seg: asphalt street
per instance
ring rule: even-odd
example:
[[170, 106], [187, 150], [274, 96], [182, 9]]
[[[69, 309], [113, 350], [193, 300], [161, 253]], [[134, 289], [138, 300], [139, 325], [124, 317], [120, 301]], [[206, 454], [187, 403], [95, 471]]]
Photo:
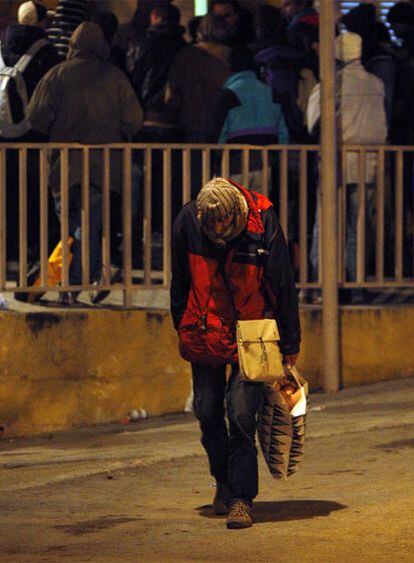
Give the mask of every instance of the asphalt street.
[[414, 378], [343, 390], [336, 394], [314, 394], [311, 399], [305, 458], [297, 474], [284, 482], [273, 480], [264, 464], [260, 462], [260, 492], [254, 508], [255, 525], [249, 530], [226, 530], [224, 518], [213, 516], [210, 505], [214, 492], [205, 456], [199, 441], [198, 425], [191, 414], [154, 418], [127, 425], [115, 424], [29, 438], [0, 440], [0, 561], [5, 562], [166, 562], [319, 562], [414, 562]]

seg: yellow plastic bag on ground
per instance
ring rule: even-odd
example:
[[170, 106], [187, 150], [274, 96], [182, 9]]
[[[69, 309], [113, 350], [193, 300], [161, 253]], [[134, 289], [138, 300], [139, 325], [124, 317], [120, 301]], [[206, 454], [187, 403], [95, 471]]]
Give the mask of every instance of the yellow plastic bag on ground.
[[[48, 258], [47, 279], [47, 286], [51, 288], [60, 284], [62, 279], [62, 275], [63, 245], [61, 240]], [[17, 292], [13, 295], [17, 300], [30, 303], [33, 303], [41, 298], [44, 292]], [[29, 286], [36, 287], [41, 286], [40, 265], [39, 263], [28, 273], [27, 282]], [[68, 256], [68, 265], [70, 266], [73, 256], [71, 249], [74, 241], [73, 237], [69, 237], [68, 242], [69, 253]]]

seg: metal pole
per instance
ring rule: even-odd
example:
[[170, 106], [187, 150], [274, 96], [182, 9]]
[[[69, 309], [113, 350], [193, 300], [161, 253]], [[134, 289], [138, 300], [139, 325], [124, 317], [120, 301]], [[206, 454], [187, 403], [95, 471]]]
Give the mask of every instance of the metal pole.
[[337, 239], [338, 235], [337, 214], [336, 134], [335, 117], [335, 56], [334, 52], [335, 30], [335, 5], [334, 0], [322, 0], [320, 4], [320, 70], [321, 92], [321, 180], [322, 202], [322, 294], [323, 298], [322, 317], [323, 363], [323, 387], [325, 391], [338, 391], [340, 384], [339, 345], [338, 297], [337, 291], [338, 269], [337, 259], [338, 246]]

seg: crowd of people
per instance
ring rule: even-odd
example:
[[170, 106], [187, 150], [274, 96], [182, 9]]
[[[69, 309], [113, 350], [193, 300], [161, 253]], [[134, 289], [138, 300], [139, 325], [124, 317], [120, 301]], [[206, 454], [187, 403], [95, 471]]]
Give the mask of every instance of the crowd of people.
[[[169, 0], [140, 2], [132, 22], [119, 26], [115, 13], [96, 11], [88, 0], [61, 0], [51, 21], [47, 20], [47, 10], [38, 2], [26, 1], [19, 7], [18, 23], [7, 28], [0, 48], [0, 79], [5, 86], [0, 102], [0, 141], [49, 141], [95, 144], [135, 141], [153, 143], [227, 143], [258, 145], [317, 143], [319, 139], [319, 16], [311, 0], [285, 0], [281, 9], [264, 3], [253, 14], [235, 0], [212, 0], [206, 16], [193, 18], [188, 25], [188, 36], [181, 24], [179, 9]], [[379, 20], [374, 4], [362, 2], [337, 21], [336, 57], [338, 62], [337, 99], [339, 142], [358, 144], [414, 144], [414, 7], [409, 2], [397, 2], [387, 13], [389, 27]], [[11, 270], [19, 255], [18, 230], [19, 154], [7, 150], [7, 259]], [[28, 236], [29, 261], [37, 261], [39, 252], [39, 188], [39, 159], [36, 151], [28, 151]], [[91, 157], [91, 280], [100, 281], [99, 237], [102, 178], [101, 153]], [[70, 156], [70, 230], [75, 239], [74, 262], [71, 268], [71, 282], [80, 283], [80, 216], [81, 163], [76, 154]], [[347, 240], [347, 272], [355, 280], [355, 229], [358, 200], [356, 171], [359, 163], [350, 157], [346, 167], [349, 209]], [[156, 232], [162, 230], [162, 177], [161, 156], [154, 153], [152, 187], [153, 228]], [[111, 196], [113, 201], [114, 231], [119, 231], [122, 176], [118, 154], [111, 155]], [[60, 178], [59, 155], [53, 153], [50, 168], [51, 209], [60, 215]], [[249, 188], [260, 191], [262, 164], [258, 153], [252, 154], [249, 166]], [[292, 210], [297, 204], [298, 166], [289, 164], [289, 190]], [[133, 162], [133, 202], [137, 202], [143, 173], [140, 159]], [[369, 203], [375, 186], [375, 159], [366, 163], [366, 183]], [[193, 197], [201, 187], [200, 163], [195, 156], [191, 164]], [[241, 157], [236, 150], [230, 161], [231, 179], [241, 181]], [[307, 181], [317, 201], [317, 160]], [[317, 232], [316, 228], [311, 253], [313, 276], [317, 276]], [[212, 173], [220, 176], [220, 157], [212, 160]], [[143, 222], [136, 204], [132, 216], [138, 225]], [[410, 164], [405, 166], [405, 183], [412, 180]], [[297, 224], [288, 236], [295, 241]], [[390, 26], [399, 42], [391, 41]], [[21, 69], [23, 55], [28, 55]], [[22, 95], [20, 76], [25, 90]]]

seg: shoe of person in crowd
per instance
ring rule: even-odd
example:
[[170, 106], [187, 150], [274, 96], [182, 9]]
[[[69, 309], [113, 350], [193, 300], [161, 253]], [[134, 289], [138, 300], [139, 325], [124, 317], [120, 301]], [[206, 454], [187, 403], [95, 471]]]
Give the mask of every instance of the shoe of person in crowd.
[[[90, 291], [90, 299], [93, 304], [97, 304], [104, 300], [110, 293], [110, 290], [100, 290], [95, 291]], [[121, 269], [117, 269], [111, 277], [110, 284], [113, 285], [122, 281], [123, 277], [123, 273]], [[100, 282], [94, 282], [94, 285], [99, 285], [102, 281], [102, 277]]]
[[58, 301], [60, 305], [65, 306], [70, 306], [75, 304], [78, 302], [78, 298], [80, 293], [79, 291], [74, 291], [70, 292], [61, 292], [59, 295]]
[[225, 500], [229, 493], [229, 489], [227, 483], [217, 483], [215, 495], [213, 501], [213, 511], [215, 515], [225, 515], [228, 513], [228, 509], [225, 503]]
[[239, 500], [231, 505], [228, 512], [226, 523], [227, 529], [240, 529], [252, 527], [253, 523], [253, 520], [251, 508], [245, 501]]
[[7, 274], [7, 278], [9, 279], [16, 280], [18, 279], [19, 271], [19, 265], [18, 261], [12, 260], [8, 261], [7, 260], [6, 268]]
[[[46, 292], [14, 292], [14, 298], [18, 301], [28, 303], [37, 303]], [[27, 285], [29, 286], [38, 285], [40, 278], [41, 269], [39, 261], [34, 264], [29, 266], [27, 272]]]

